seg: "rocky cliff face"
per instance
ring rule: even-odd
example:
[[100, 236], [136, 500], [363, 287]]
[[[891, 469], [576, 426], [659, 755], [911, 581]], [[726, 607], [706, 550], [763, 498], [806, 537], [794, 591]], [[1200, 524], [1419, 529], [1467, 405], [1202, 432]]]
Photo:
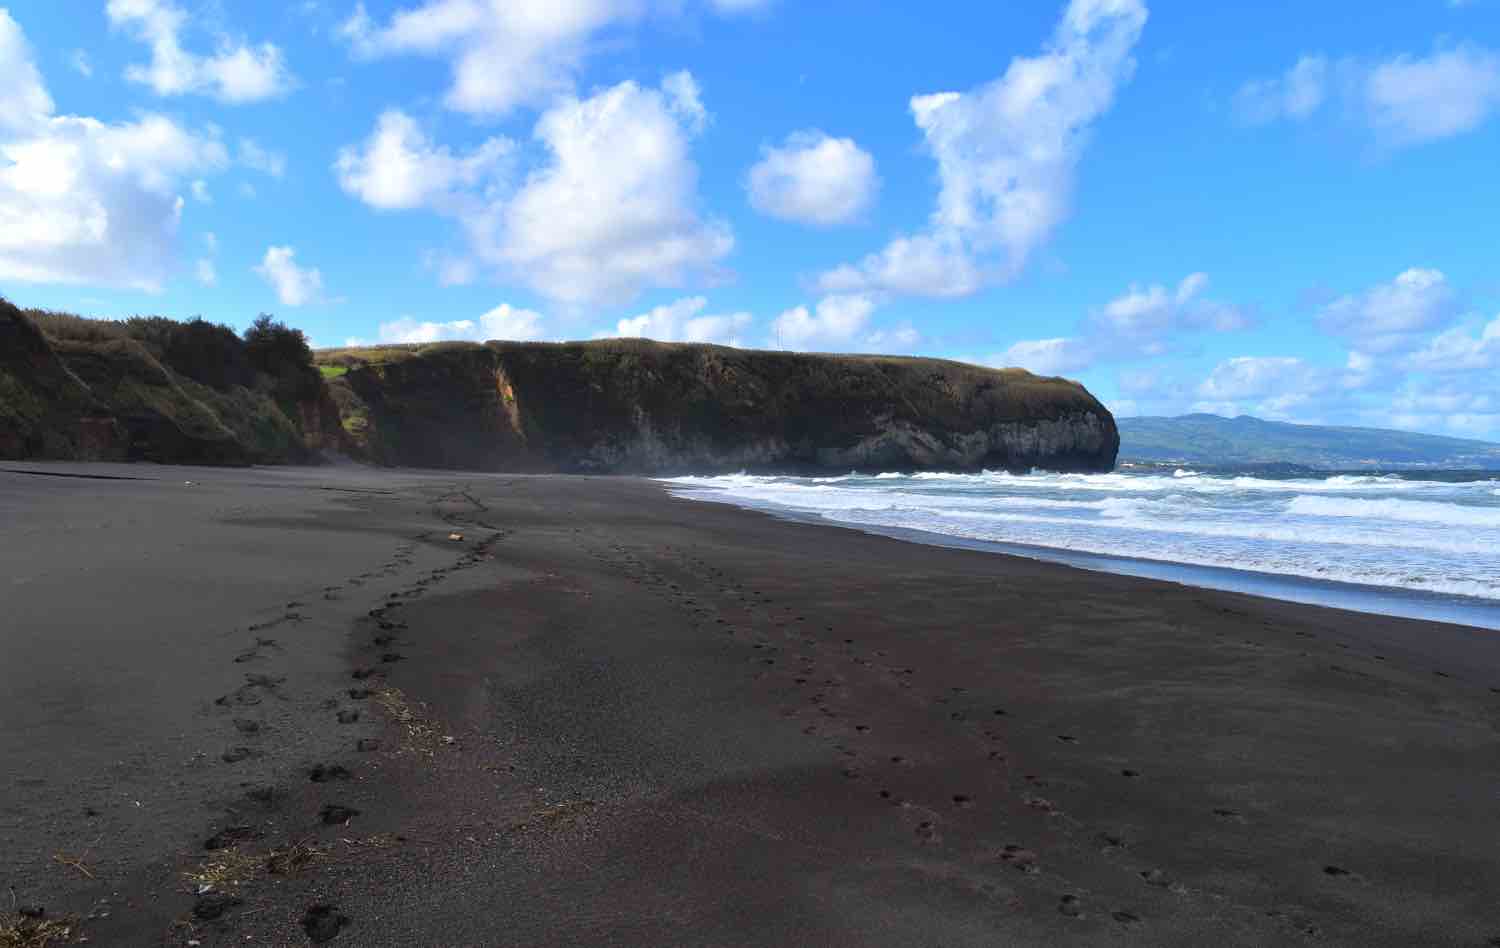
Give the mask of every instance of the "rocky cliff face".
[[323, 353], [319, 358], [350, 369], [332, 384], [346, 428], [369, 459], [385, 464], [494, 470], [654, 474], [750, 470], [783, 471], [1047, 469], [1092, 471], [1112, 469], [1119, 442], [1115, 421], [1104, 407], [1076, 382], [929, 359], [794, 354], [632, 340], [562, 344], [489, 343], [483, 346], [452, 344], [415, 349]]

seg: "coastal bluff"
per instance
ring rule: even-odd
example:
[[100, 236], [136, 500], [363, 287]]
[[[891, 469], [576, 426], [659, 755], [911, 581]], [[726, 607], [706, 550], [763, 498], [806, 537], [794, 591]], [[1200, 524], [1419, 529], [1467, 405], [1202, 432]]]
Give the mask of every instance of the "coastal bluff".
[[506, 472], [662, 475], [723, 472], [845, 473], [851, 471], [1110, 470], [1120, 446], [1115, 419], [1077, 382], [936, 359], [863, 355], [820, 355], [622, 339], [567, 343], [443, 343], [311, 351], [301, 333], [264, 317], [242, 336], [219, 324], [151, 318], [109, 321], [18, 308], [0, 299], [0, 459], [117, 460], [204, 464], [301, 464], [345, 456], [379, 465]]
[[403, 348], [331, 350], [317, 355], [337, 404], [358, 453], [381, 464], [530, 472], [673, 474], [748, 471], [802, 473], [980, 469], [1094, 471], [1112, 469], [1120, 441], [1115, 421], [1101, 403], [1076, 382], [937, 359], [746, 350], [712, 345], [617, 339], [570, 343], [449, 343]]

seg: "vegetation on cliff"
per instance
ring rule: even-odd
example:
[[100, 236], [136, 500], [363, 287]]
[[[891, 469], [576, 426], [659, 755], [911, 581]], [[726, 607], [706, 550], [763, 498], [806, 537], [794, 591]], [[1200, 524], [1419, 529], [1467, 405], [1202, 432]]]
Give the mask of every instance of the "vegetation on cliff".
[[241, 336], [221, 324], [153, 318], [107, 321], [16, 308], [0, 299], [0, 457], [147, 460], [200, 463], [307, 462], [333, 450], [385, 465], [515, 471], [654, 474], [746, 470], [820, 471], [1009, 468], [1104, 470], [1113, 465], [1119, 437], [1110, 413], [1076, 382], [935, 359], [772, 352], [632, 339], [571, 343], [455, 343], [311, 352], [303, 335], [264, 316]]
[[749, 470], [816, 471], [1011, 468], [1102, 470], [1112, 467], [1119, 439], [1111, 416], [1082, 386], [1067, 380], [925, 358], [805, 354], [620, 339], [572, 343], [461, 343], [322, 351], [316, 355], [321, 368], [347, 370], [329, 382], [351, 437], [373, 461], [401, 465], [544, 471], [656, 473]]
[[91, 320], [67, 314], [21, 309], [0, 298], [0, 457], [99, 460], [149, 460], [200, 463], [304, 462], [313, 459], [320, 450], [342, 444], [342, 430], [302, 334], [263, 316], [242, 338], [231, 329], [198, 319], [187, 322], [151, 317], [119, 321]]

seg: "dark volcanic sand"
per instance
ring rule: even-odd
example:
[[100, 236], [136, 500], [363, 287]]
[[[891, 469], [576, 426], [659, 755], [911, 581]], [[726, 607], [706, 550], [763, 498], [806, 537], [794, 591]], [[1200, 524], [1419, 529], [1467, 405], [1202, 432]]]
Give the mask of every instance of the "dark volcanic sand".
[[[245, 470], [10, 464], [0, 483], [0, 868], [17, 904], [80, 917], [93, 944], [620, 945], [1487, 945], [1500, 936], [1500, 635], [1476, 630], [1345, 613], [1078, 570], [999, 555], [933, 548], [671, 498], [647, 481], [339, 470]], [[234, 867], [201, 896], [186, 875]], [[60, 473], [122, 475], [139, 481], [57, 477]]]

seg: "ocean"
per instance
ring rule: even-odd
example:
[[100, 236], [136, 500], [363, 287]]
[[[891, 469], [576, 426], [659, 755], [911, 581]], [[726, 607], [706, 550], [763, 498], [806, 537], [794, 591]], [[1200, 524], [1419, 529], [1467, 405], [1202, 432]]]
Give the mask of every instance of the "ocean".
[[1463, 623], [1500, 630], [1500, 475], [1495, 472], [1429, 472], [1295, 476], [1148, 468], [1101, 474], [920, 473], [802, 477], [745, 474], [663, 479], [673, 494], [697, 500], [728, 503], [798, 519], [820, 521], [921, 542], [1019, 554], [1085, 567], [1370, 612]]

